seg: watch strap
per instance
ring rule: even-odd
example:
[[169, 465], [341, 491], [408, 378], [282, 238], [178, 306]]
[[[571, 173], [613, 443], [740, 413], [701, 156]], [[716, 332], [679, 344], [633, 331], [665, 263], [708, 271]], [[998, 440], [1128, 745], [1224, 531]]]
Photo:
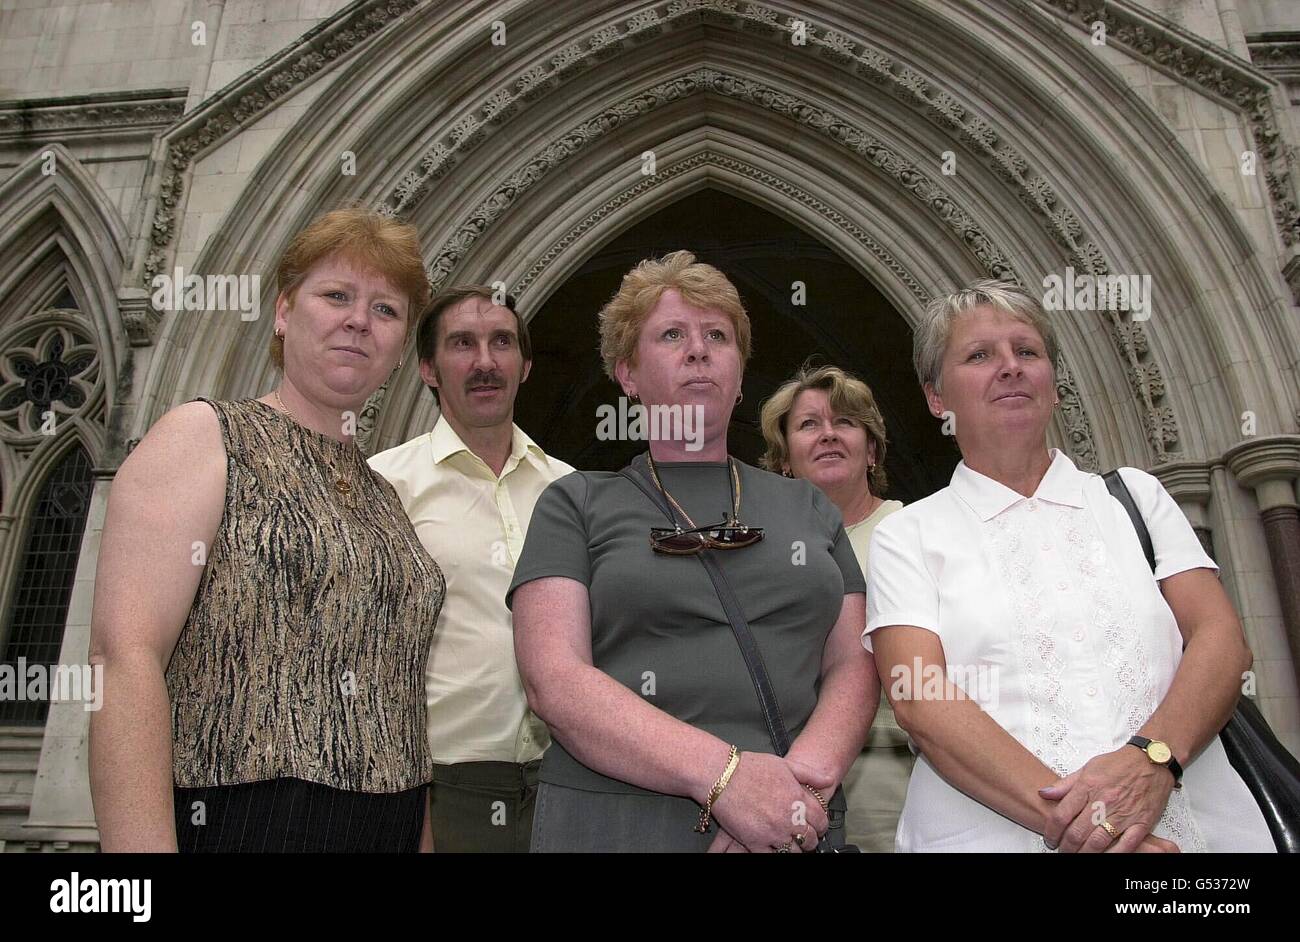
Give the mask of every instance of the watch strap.
[[[1176, 785], [1180, 786], [1183, 773], [1181, 765], [1173, 755], [1171, 750], [1169, 758], [1166, 763], [1157, 763], [1168, 769], [1174, 777]], [[1139, 735], [1133, 735], [1127, 743], [1140, 749], [1145, 753], [1153, 740]]]

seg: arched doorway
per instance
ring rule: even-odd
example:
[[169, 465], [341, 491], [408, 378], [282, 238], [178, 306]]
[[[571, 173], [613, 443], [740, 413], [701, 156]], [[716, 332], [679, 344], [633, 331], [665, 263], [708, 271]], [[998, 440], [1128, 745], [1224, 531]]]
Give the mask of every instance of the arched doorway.
[[754, 352], [744, 380], [744, 400], [734, 413], [728, 442], [733, 455], [754, 464], [765, 449], [757, 420], [762, 402], [810, 356], [855, 372], [873, 388], [886, 421], [890, 446], [886, 463], [892, 496], [910, 502], [945, 485], [958, 456], [927, 411], [910, 368], [911, 333], [905, 319], [872, 284], [828, 246], [796, 226], [754, 204], [716, 189], [704, 188], [658, 210], [600, 247], [530, 315], [535, 367], [517, 402], [516, 419], [546, 450], [583, 469], [617, 469], [645, 444], [596, 439], [597, 407], [616, 402], [621, 391], [603, 375], [597, 349], [596, 311], [617, 289], [622, 275], [640, 260], [684, 247], [725, 272], [736, 283], [753, 323]]

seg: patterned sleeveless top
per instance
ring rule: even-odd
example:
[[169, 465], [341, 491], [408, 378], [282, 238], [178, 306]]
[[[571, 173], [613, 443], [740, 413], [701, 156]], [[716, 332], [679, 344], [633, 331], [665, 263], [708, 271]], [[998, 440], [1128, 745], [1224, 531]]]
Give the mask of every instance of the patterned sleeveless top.
[[392, 486], [370, 468], [360, 450], [303, 427], [278, 410], [257, 400], [217, 401], [202, 399], [216, 411], [228, 459], [224, 512], [191, 609], [165, 675], [172, 708], [174, 783], [181, 787], [217, 786], [291, 777], [350, 791], [392, 793], [420, 786], [432, 778], [432, 760], [427, 747], [424, 669], [445, 593], [444, 575], [420, 542]]

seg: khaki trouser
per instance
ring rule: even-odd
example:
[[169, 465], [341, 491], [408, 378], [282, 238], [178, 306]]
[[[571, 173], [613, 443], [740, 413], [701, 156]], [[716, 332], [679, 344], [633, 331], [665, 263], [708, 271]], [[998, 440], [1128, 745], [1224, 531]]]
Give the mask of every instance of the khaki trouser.
[[435, 852], [467, 853], [480, 852], [503, 853], [528, 853], [531, 835], [540, 761], [524, 764], [496, 761], [467, 762], [449, 765], [435, 764], [432, 788], [431, 821]]
[[864, 751], [854, 762], [843, 783], [848, 803], [846, 818], [846, 841], [857, 845], [863, 853], [893, 852], [898, 821], [906, 795], [908, 784], [915, 759], [907, 745], [906, 736], [897, 725], [892, 711], [882, 695], [882, 701]]

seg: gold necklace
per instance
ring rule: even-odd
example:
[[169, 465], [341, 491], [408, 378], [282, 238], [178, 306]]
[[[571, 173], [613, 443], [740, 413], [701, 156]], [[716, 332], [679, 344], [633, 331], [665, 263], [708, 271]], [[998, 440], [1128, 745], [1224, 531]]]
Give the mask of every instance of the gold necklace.
[[[346, 497], [351, 494], [353, 487], [351, 482], [340, 476], [338, 472], [330, 462], [330, 471], [335, 477], [335, 489], [341, 495]], [[284, 403], [277, 388], [273, 393], [280, 407], [290, 419], [297, 424], [301, 425], [292, 412]]]
[[[734, 460], [729, 454], [727, 460], [730, 475], [729, 484], [733, 485], [732, 492], [732, 508], [729, 520], [724, 520], [724, 524], [737, 525], [741, 498], [741, 485]], [[655, 484], [660, 491], [689, 524], [692, 529], [699, 529], [685, 510], [665, 488], [658, 475], [654, 460], [651, 454], [647, 451], [647, 458], [650, 471]]]

